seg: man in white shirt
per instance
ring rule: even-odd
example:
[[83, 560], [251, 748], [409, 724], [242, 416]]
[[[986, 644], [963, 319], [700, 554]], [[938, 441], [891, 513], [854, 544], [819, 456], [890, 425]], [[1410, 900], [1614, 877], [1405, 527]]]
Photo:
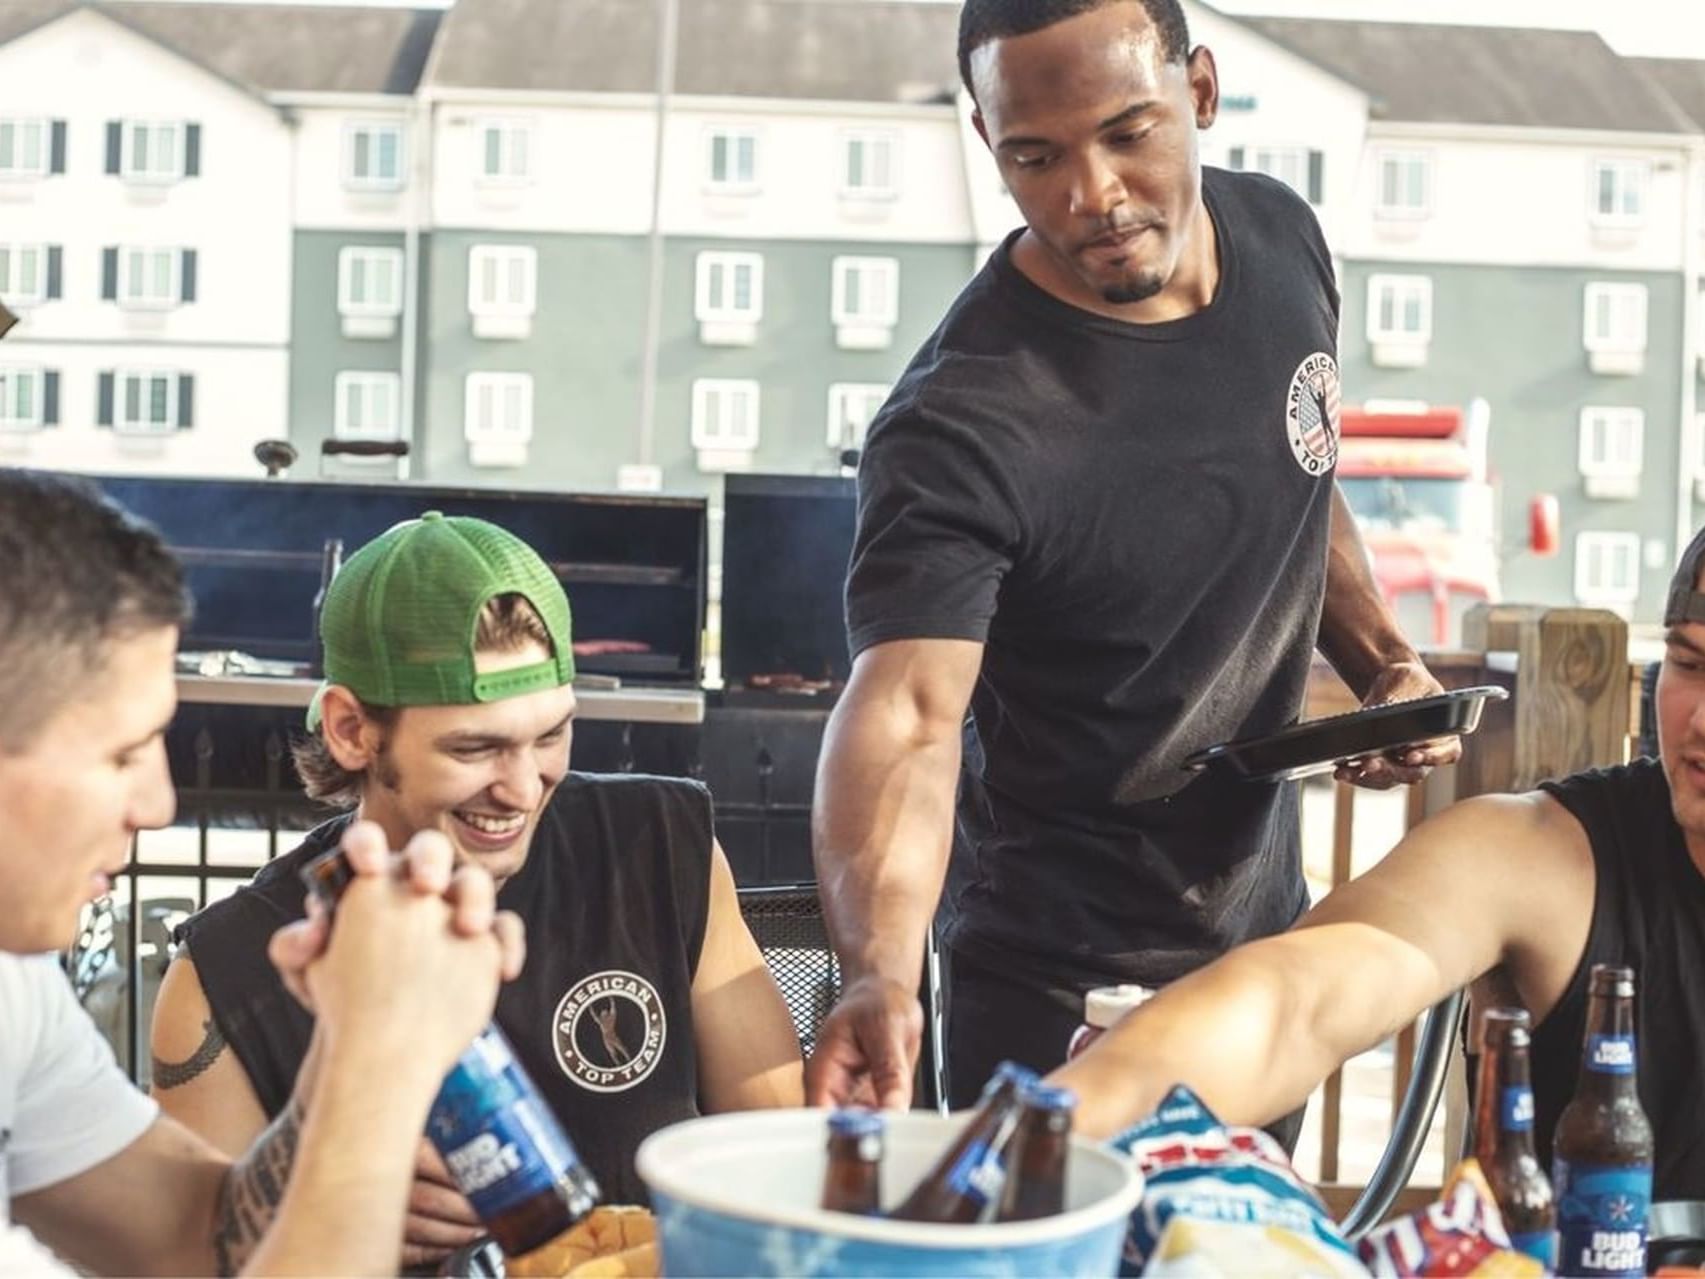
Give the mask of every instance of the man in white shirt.
[[180, 570], [155, 533], [78, 481], [0, 467], [0, 954], [0, 1274], [68, 1273], [44, 1249], [95, 1273], [389, 1273], [395, 1270], [418, 1136], [443, 1074], [492, 1013], [498, 981], [520, 971], [519, 921], [495, 911], [492, 881], [479, 869], [453, 870], [449, 845], [425, 834], [394, 858], [376, 825], [354, 826], [343, 844], [361, 877], [344, 894], [334, 934], [319, 913], [275, 935], [269, 953], [293, 991], [313, 1008], [325, 1032], [298, 1079], [295, 1099], [235, 1163], [167, 1116], [130, 1085], [48, 953], [70, 944], [83, 903], [109, 890], [137, 830], [169, 823], [175, 808], [162, 737], [175, 707], [174, 652], [188, 605]]

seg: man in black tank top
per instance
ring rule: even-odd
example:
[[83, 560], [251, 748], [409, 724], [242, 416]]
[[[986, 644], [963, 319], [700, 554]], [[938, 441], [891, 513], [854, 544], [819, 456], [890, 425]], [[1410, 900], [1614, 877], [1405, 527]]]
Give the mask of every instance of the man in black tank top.
[[[177, 930], [181, 948], [161, 987], [153, 1025], [154, 1090], [163, 1108], [226, 1150], [240, 1149], [288, 1100], [313, 1038], [313, 1022], [281, 985], [264, 951], [273, 931], [305, 913], [298, 871], [358, 818], [379, 822], [396, 848], [419, 830], [440, 830], [460, 855], [488, 870], [499, 885], [498, 903], [523, 917], [528, 953], [525, 968], [499, 996], [495, 1018], [580, 1149], [609, 1202], [642, 1202], [646, 1194], [633, 1169], [634, 1148], [651, 1131], [704, 1111], [801, 1104], [800, 1049], [789, 1013], [739, 912], [731, 871], [713, 835], [710, 799], [703, 786], [687, 780], [571, 773], [568, 764], [575, 704], [569, 604], [556, 577], [529, 547], [494, 524], [430, 513], [387, 531], [349, 559], [326, 592], [320, 624], [327, 680], [314, 699], [294, 761], [310, 796], [351, 811], [324, 824], [231, 897], [209, 907]], [[477, 1220], [423, 1140], [402, 1255], [404, 1264], [429, 1263], [479, 1235]]]
[[1249, 944], [1160, 993], [1056, 1076], [1080, 1091], [1079, 1128], [1110, 1134], [1147, 1112], [1175, 1080], [1194, 1085], [1227, 1121], [1263, 1122], [1293, 1106], [1341, 1062], [1397, 1030], [1452, 990], [1477, 981], [1477, 996], [1527, 1007], [1537, 1023], [1531, 1048], [1537, 1153], [1547, 1165], [1557, 1117], [1574, 1092], [1582, 1048], [1589, 970], [1598, 963], [1632, 966], [1636, 974], [1639, 1094], [1655, 1133], [1654, 1200], [1705, 1200], [1705, 1105], [1700, 1104], [1699, 1073], [1705, 1050], [1705, 533], [1702, 528], [1681, 559], [1665, 608], [1665, 654], [1655, 692], [1660, 757], [1584, 772], [1521, 795], [1485, 796], [1461, 803], [1415, 828], [1376, 868], [1332, 893], [1287, 934]]

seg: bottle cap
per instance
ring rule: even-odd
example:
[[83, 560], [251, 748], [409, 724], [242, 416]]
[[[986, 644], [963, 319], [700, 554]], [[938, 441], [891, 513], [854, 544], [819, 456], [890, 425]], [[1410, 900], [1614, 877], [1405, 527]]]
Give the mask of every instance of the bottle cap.
[[298, 874], [309, 895], [318, 899], [324, 906], [335, 907], [344, 890], [354, 877], [353, 873], [346, 857], [340, 848], [335, 848], [317, 856], [303, 867]]
[[1004, 1061], [997, 1066], [984, 1089], [985, 1096], [1004, 1083], [1010, 1083], [1016, 1087], [1021, 1087], [1028, 1083], [1036, 1081], [1041, 1077], [1034, 1070], [1011, 1061]]
[[1155, 992], [1151, 989], [1133, 983], [1094, 988], [1085, 995], [1084, 1021], [1089, 1025], [1101, 1029], [1110, 1028], [1126, 1013], [1147, 1001]]
[[865, 1137], [882, 1135], [886, 1123], [879, 1113], [863, 1108], [847, 1108], [833, 1111], [828, 1118], [828, 1125], [832, 1136], [860, 1139]]
[[1077, 1095], [1073, 1090], [1036, 1080], [1022, 1085], [1019, 1094], [1021, 1103], [1027, 1107], [1051, 1111], [1074, 1111], [1077, 1104]]

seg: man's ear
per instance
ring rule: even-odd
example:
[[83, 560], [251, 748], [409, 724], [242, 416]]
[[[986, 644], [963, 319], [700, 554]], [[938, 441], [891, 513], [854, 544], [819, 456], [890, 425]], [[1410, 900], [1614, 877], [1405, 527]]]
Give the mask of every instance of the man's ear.
[[345, 686], [333, 684], [326, 688], [320, 702], [321, 718], [320, 731], [329, 752], [339, 765], [352, 772], [361, 771], [369, 765], [377, 753], [379, 738], [377, 727], [367, 716], [359, 699]]
[[978, 135], [992, 152], [993, 148], [989, 140], [986, 124], [979, 108], [974, 105], [971, 117], [971, 122]]
[[1217, 119], [1219, 99], [1216, 64], [1211, 50], [1206, 45], [1199, 45], [1192, 51], [1186, 64], [1186, 72], [1195, 109], [1195, 119], [1199, 129], [1208, 129]]

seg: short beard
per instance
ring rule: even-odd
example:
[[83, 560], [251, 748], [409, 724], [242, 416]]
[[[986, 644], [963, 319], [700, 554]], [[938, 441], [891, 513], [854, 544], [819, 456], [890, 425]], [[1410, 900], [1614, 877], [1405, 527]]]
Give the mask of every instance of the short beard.
[[1128, 305], [1143, 302], [1158, 294], [1164, 288], [1164, 281], [1155, 273], [1145, 272], [1134, 279], [1102, 289], [1101, 296], [1105, 302], [1115, 305]]

